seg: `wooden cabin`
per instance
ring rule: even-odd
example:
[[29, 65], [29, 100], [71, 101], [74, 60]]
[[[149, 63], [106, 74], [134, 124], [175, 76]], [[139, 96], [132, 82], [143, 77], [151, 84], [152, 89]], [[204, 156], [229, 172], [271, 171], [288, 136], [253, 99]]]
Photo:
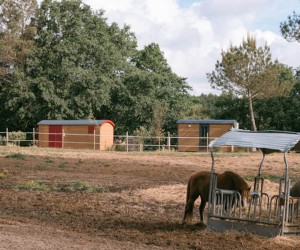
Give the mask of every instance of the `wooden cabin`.
[[76, 149], [109, 150], [113, 146], [114, 138], [114, 130], [115, 124], [110, 120], [43, 120], [38, 123], [38, 136], [39, 140], [38, 143], [39, 147], [69, 148]]
[[238, 128], [238, 123], [234, 120], [188, 120], [182, 119], [177, 121], [178, 133], [178, 150], [183, 152], [187, 151], [194, 152], [199, 152], [203, 151], [204, 152], [208, 151], [208, 146], [210, 142], [216, 138], [221, 136], [232, 128]]

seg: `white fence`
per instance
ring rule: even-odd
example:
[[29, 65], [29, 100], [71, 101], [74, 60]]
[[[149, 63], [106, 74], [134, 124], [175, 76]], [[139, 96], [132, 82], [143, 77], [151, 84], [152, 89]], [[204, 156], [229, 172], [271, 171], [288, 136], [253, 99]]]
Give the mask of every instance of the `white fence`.
[[[171, 136], [169, 132], [167, 136], [159, 137], [149, 137], [137, 136], [129, 135], [127, 132], [126, 135], [114, 135], [113, 145], [108, 150], [123, 151], [164, 151], [162, 150], [171, 151], [177, 151], [182, 145], [178, 146], [178, 141], [183, 138], [185, 142], [184, 146], [185, 150], [179, 150], [182, 151], [197, 151], [208, 152], [209, 150], [208, 146], [209, 142], [216, 138], [206, 137], [181, 137]], [[12, 144], [20, 146], [29, 146], [38, 145], [46, 141], [39, 140], [39, 134], [34, 128], [32, 132], [23, 132], [19, 131], [15, 132], [10, 132], [8, 129], [4, 132], [0, 132], [0, 145], [7, 145]], [[103, 138], [108, 135], [100, 135], [100, 141], [99, 139], [99, 135], [91, 134], [76, 134], [64, 133], [60, 135], [62, 135], [61, 148], [64, 148], [64, 137], [66, 136], [74, 138], [70, 141], [68, 141], [68, 145], [73, 144], [80, 145], [80, 144], [85, 145], [90, 144], [88, 148], [99, 148], [99, 142], [101, 142], [101, 138]], [[84, 136], [86, 138], [84, 141], [80, 140]], [[203, 141], [207, 142], [203, 146]], [[189, 140], [192, 143], [189, 146]], [[50, 132], [46, 134], [51, 135]], [[52, 142], [48, 140], [47, 143]], [[198, 143], [194, 144], [198, 141]]]

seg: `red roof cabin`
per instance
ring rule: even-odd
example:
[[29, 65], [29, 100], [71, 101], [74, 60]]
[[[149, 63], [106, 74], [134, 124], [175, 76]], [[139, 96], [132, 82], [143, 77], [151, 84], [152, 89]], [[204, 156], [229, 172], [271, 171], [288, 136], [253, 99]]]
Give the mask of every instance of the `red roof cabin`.
[[67, 148], [74, 149], [82, 149], [105, 150], [109, 150], [113, 146], [114, 138], [114, 130], [115, 124], [110, 120], [43, 120], [38, 123], [38, 133], [39, 139], [38, 143], [39, 147]]

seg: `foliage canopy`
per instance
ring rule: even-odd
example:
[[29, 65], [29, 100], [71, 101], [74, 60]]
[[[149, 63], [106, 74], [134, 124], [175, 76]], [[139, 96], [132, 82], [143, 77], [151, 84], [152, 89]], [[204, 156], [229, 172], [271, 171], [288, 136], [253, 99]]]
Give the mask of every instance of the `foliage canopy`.
[[247, 98], [249, 106], [249, 113], [251, 120], [252, 130], [257, 130], [253, 108], [253, 100], [261, 98], [284, 95], [290, 91], [294, 83], [294, 79], [290, 68], [275, 61], [274, 63], [271, 58], [270, 48], [266, 45], [262, 47], [258, 47], [255, 38], [248, 35], [239, 47], [231, 45], [227, 51], [222, 51], [221, 55], [222, 59], [216, 63], [215, 70], [207, 75], [212, 87], [221, 89], [225, 93], [230, 93], [237, 96]]

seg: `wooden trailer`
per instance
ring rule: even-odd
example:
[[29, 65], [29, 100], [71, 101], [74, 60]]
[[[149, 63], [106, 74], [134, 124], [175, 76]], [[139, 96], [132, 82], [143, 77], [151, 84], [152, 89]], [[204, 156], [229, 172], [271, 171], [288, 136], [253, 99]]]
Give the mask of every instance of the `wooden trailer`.
[[177, 121], [178, 131], [178, 150], [183, 152], [188, 151], [193, 152], [204, 151], [208, 151], [208, 147], [210, 142], [217, 137], [221, 136], [227, 132], [232, 128], [238, 128], [238, 122], [234, 120], [188, 120], [182, 119]]
[[43, 120], [38, 123], [38, 143], [39, 147], [69, 148], [76, 149], [108, 150], [112, 147], [114, 140], [114, 130], [115, 124], [110, 120]]
[[[207, 219], [207, 225], [209, 229], [218, 231], [235, 230], [253, 233], [265, 236], [273, 236], [287, 234], [300, 234], [300, 197], [292, 197], [290, 194], [290, 185], [289, 168], [287, 158], [288, 153], [293, 150], [295, 146], [300, 140], [300, 133], [296, 133], [279, 131], [267, 131], [253, 132], [241, 130], [233, 130], [216, 139], [216, 140], [210, 143], [212, 161], [211, 172], [211, 179]], [[246, 209], [242, 209], [241, 201], [237, 197], [236, 191], [232, 190], [222, 190], [217, 187], [216, 163], [214, 149], [226, 146], [232, 146], [232, 145], [240, 147], [253, 147], [261, 150], [262, 154], [262, 159], [258, 167], [258, 172], [256, 177], [254, 177], [254, 185], [251, 194], [250, 202]], [[278, 191], [274, 194], [267, 193], [263, 175], [262, 175], [264, 160], [267, 155], [271, 157], [272, 153], [283, 153], [282, 164], [284, 174], [279, 180]]]

